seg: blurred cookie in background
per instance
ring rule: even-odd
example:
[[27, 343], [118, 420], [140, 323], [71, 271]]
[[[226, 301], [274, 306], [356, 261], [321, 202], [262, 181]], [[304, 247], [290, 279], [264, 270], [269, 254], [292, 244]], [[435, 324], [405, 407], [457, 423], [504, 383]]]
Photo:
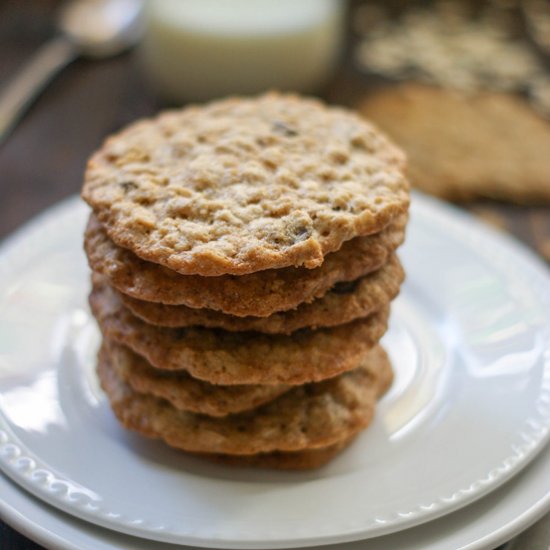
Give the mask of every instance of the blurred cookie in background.
[[360, 113], [376, 123], [407, 151], [409, 162], [409, 174], [413, 185], [426, 192], [450, 200], [469, 200], [480, 197], [531, 204], [550, 201], [550, 125], [533, 111], [526, 101], [515, 95], [497, 92], [462, 93], [458, 91], [417, 84], [404, 84], [383, 88], [369, 95], [359, 106]]

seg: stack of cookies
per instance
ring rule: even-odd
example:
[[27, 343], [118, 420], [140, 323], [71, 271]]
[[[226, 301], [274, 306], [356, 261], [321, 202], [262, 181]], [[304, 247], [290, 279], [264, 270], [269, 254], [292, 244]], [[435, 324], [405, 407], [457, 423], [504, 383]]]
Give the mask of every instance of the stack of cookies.
[[238, 98], [161, 114], [157, 119], [141, 121], [107, 140], [88, 162], [82, 196], [93, 209], [85, 235], [85, 249], [93, 272], [90, 302], [104, 339], [98, 356], [98, 375], [115, 413], [124, 426], [148, 436], [161, 438], [173, 447], [230, 463], [296, 469], [317, 467], [328, 461], [370, 423], [377, 398], [388, 388], [393, 375], [386, 353], [378, 344], [387, 327], [390, 305], [403, 279], [403, 271], [394, 253], [403, 240], [409, 199], [402, 154], [381, 133], [353, 113], [294, 96], [271, 94], [252, 99]]

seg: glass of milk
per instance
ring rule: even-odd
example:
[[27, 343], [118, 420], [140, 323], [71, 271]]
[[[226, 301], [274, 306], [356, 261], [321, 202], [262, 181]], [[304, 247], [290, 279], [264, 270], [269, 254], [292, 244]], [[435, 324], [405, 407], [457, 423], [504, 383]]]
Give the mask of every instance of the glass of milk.
[[145, 69], [153, 86], [162, 97], [174, 102], [201, 101], [233, 94], [251, 94], [271, 89], [302, 92], [312, 92], [328, 80], [339, 58], [343, 40], [343, 15], [346, 0], [146, 0], [147, 31], [141, 49]]

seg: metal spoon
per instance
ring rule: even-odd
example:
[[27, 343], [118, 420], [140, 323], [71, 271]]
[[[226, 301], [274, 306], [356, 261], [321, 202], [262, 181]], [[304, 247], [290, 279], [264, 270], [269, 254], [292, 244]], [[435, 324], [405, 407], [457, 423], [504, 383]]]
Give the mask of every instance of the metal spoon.
[[102, 58], [118, 54], [134, 45], [142, 35], [141, 0], [72, 0], [59, 12], [58, 25], [61, 34], [44, 45], [22, 69], [0, 94], [0, 143], [4, 140], [28, 107], [50, 80], [63, 68], [80, 56], [95, 58]]

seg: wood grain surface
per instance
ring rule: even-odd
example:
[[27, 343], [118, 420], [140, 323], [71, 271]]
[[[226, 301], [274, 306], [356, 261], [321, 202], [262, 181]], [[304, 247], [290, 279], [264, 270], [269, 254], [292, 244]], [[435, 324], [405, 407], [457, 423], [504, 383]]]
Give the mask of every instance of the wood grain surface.
[[[105, 136], [137, 118], [150, 115], [163, 107], [150, 91], [140, 71], [138, 55], [134, 52], [104, 61], [77, 60], [52, 82], [0, 149], [0, 240], [39, 212], [68, 196], [79, 192], [83, 169], [87, 158]], [[54, 0], [3, 0], [0, 4], [0, 89], [33, 52], [54, 33], [54, 11], [58, 3]], [[484, 201], [468, 205], [468, 209], [488, 222], [512, 234], [550, 261], [550, 208], [545, 205], [526, 207]], [[321, 95], [330, 102], [351, 105], [367, 91], [372, 82], [355, 71], [348, 55], [333, 81]], [[30, 541], [0, 521], [0, 549], [5, 550], [34, 550], [41, 547]]]

